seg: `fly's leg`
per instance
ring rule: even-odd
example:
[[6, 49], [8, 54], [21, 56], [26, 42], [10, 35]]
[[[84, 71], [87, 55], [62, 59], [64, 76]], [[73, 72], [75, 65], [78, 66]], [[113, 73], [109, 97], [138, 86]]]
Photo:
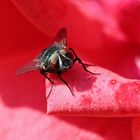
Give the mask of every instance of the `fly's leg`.
[[[72, 53], [75, 55], [74, 64], [77, 61], [80, 63], [86, 72], [93, 74], [93, 75], [101, 75], [99, 73], [94, 73], [89, 71], [89, 70], [87, 70], [86, 66], [92, 66], [92, 65], [89, 64], [84, 64], [82, 61], [77, 55], [75, 52], [72, 48], [69, 48], [70, 51], [72, 51]], [[94, 66], [94, 65], [93, 66]]]
[[47, 94], [47, 99], [49, 97], [51, 93], [54, 86], [54, 82], [46, 75], [46, 71], [40, 70], [40, 73], [43, 74], [44, 77], [47, 78], [52, 85], [48, 95]]
[[97, 66], [93, 64], [90, 64], [84, 63], [85, 66]]
[[73, 96], [74, 96], [74, 95], [70, 87], [66, 81], [59, 75], [61, 74], [59, 74], [57, 75], [60, 80], [66, 84], [70, 91]]
[[98, 73], [94, 73], [88, 70], [87, 71], [86, 65], [82, 62], [80, 58], [76, 58], [75, 61], [76, 62], [77, 61], [81, 64], [85, 71], [94, 75], [101, 75]]

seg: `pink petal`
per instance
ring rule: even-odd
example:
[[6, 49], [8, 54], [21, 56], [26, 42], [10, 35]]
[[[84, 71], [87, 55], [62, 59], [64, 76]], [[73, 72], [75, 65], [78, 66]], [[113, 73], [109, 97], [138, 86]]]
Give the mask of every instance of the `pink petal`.
[[[79, 66], [81, 64], [76, 64], [72, 69], [62, 74], [62, 76], [72, 89], [75, 96], [76, 97], [73, 96], [68, 88], [64, 83], [60, 82], [58, 82], [58, 78], [56, 85], [51, 94], [49, 98], [48, 97], [47, 110], [48, 114], [56, 114], [71, 115], [82, 116], [80, 115], [89, 116], [139, 116], [140, 114], [140, 80], [132, 80], [124, 78], [112, 72], [96, 66], [90, 67], [89, 70], [95, 73], [100, 73], [100, 75], [94, 75], [87, 73], [84, 69]], [[47, 86], [48, 87], [48, 82], [51, 85], [47, 79], [46, 82], [46, 88]], [[48, 94], [49, 90], [48, 88], [46, 89], [46, 94]]]

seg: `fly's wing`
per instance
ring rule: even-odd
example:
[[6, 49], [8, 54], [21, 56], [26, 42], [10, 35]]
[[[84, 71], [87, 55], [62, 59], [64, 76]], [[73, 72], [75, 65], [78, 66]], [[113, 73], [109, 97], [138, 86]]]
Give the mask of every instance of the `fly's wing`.
[[16, 74], [21, 74], [37, 70], [41, 69], [40, 68], [40, 62], [42, 62], [44, 57], [48, 51], [49, 52], [51, 50], [52, 46], [56, 46], [66, 48], [67, 44], [66, 37], [67, 39], [67, 35], [66, 35], [67, 33], [65, 28], [61, 28], [63, 29], [60, 29], [56, 35], [56, 36], [53, 42], [49, 47], [44, 49], [34, 60], [28, 63], [16, 72]]
[[62, 47], [66, 47], [67, 46], [67, 42], [66, 37], [67, 39], [67, 33], [65, 28], [61, 28], [63, 29], [59, 29], [61, 30], [57, 32], [59, 33], [57, 33], [55, 38], [53, 42], [49, 45], [49, 47], [44, 49], [36, 58], [37, 58], [37, 60], [41, 61], [39, 62], [43, 61], [43, 59], [47, 52], [51, 51], [51, 48], [54, 46]]
[[54, 38], [54, 43], [51, 45], [55, 44], [61, 47], [62, 47], [66, 48], [67, 44], [67, 39], [66, 41], [67, 37], [67, 32], [65, 28], [61, 28], [63, 29], [60, 29], [56, 35], [55, 40]]
[[26, 64], [21, 68], [19, 70], [18, 69], [16, 73], [17, 75], [29, 72], [34, 71], [39, 69], [39, 65], [40, 61], [39, 59], [34, 59], [34, 60]]
[[49, 48], [45, 48], [44, 50], [35, 57], [35, 59], [34, 59], [30, 62], [26, 64], [21, 68], [19, 70], [18, 69], [16, 73], [17, 75], [26, 73], [31, 72], [37, 70], [41, 69], [40, 68], [40, 64], [43, 60], [43, 58], [46, 51], [47, 53], [48, 49]]

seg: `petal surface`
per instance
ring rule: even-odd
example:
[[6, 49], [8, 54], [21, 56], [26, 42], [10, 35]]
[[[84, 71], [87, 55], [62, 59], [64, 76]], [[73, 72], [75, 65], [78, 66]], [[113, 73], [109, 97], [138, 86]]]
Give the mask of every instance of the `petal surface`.
[[[94, 75], [85, 71], [82, 67], [78, 66], [81, 64], [75, 64], [72, 69], [68, 71], [61, 75], [71, 88], [73, 92], [74, 96], [73, 97], [68, 87], [63, 82], [58, 79], [57, 80], [56, 84], [54, 84], [54, 87], [51, 94], [48, 98], [47, 109], [48, 113], [58, 114], [71, 115], [81, 115], [88, 116], [86, 115], [93, 116], [102, 116], [100, 117], [107, 116], [139, 116], [140, 114], [140, 80], [136, 80], [128, 79], [122, 77], [110, 71], [96, 66], [90, 67], [89, 66], [88, 70], [95, 73], [99, 73], [101, 75]], [[49, 83], [51, 87], [51, 85], [47, 79], [46, 81], [46, 86], [47, 88]], [[49, 91], [50, 90], [46, 88], [46, 95]]]

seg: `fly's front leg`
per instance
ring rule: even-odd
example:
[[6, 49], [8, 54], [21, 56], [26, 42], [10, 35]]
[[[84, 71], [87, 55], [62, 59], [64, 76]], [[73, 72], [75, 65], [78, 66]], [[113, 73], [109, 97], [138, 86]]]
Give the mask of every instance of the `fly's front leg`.
[[51, 93], [54, 86], [54, 82], [47, 76], [46, 71], [40, 70], [40, 73], [46, 78], [47, 78], [52, 85], [48, 95], [47, 94], [47, 99], [49, 97]]
[[75, 56], [74, 63], [77, 61], [81, 64], [85, 71], [90, 73], [94, 75], [101, 75], [99, 73], [95, 73], [91, 72], [88, 70], [87, 70], [86, 66], [95, 66], [93, 65], [83, 63], [81, 59], [80, 59], [72, 48], [69, 48], [70, 52], [71, 50], [72, 52]]

